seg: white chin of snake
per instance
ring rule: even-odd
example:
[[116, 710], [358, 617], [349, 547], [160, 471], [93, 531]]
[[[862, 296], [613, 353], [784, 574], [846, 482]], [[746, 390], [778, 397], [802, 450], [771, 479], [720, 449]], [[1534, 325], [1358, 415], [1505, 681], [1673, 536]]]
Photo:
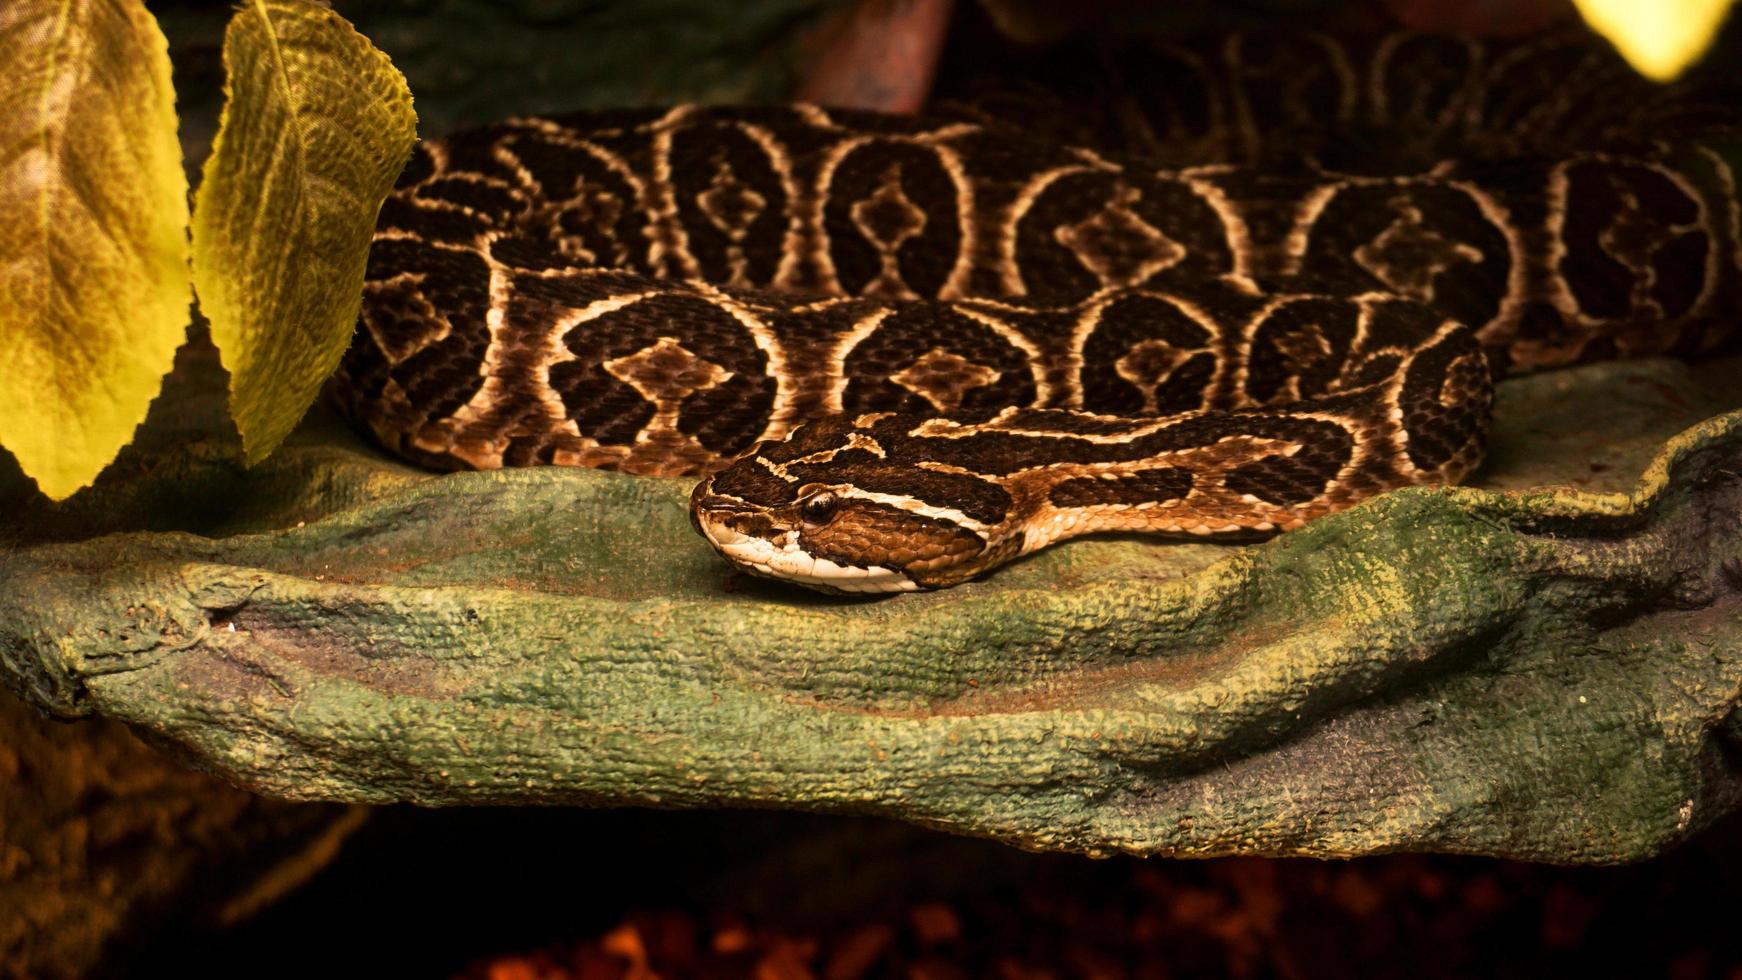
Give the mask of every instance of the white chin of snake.
[[808, 554], [794, 544], [782, 547], [766, 539], [739, 534], [731, 529], [704, 523], [704, 532], [712, 544], [729, 560], [753, 573], [821, 590], [846, 593], [878, 593], [917, 591], [919, 586], [900, 572], [880, 566], [862, 567], [846, 566]]

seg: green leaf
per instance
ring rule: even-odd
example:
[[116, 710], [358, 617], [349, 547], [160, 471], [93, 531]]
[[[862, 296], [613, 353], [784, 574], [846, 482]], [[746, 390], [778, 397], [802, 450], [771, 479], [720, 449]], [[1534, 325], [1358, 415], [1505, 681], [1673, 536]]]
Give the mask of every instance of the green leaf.
[[253, 0], [237, 11], [226, 31], [227, 103], [196, 199], [193, 233], [193, 275], [200, 302], [231, 378], [230, 407], [250, 466], [269, 454], [296, 425], [336, 366], [357, 319], [367, 252], [379, 207], [413, 147], [416, 121], [405, 80], [386, 57], [333, 11], [305, 0]]
[[185, 335], [190, 297], [187, 269], [187, 186], [182, 164], [166, 40], [139, 0], [5, 0], [0, 5], [0, 238], [0, 348], [6, 352], [6, 397], [0, 399], [0, 440], [49, 497], [61, 500], [91, 481], [129, 439], [144, 416]]

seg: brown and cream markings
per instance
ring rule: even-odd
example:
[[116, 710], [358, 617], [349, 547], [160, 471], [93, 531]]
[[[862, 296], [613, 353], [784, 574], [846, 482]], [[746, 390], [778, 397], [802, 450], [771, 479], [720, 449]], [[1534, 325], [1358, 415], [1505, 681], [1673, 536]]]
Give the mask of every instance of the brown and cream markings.
[[[1161, 168], [979, 122], [887, 118], [797, 106], [762, 109], [679, 108], [516, 120], [421, 146], [381, 214], [358, 335], [334, 388], [341, 405], [392, 451], [443, 468], [555, 463], [704, 478], [691, 497], [695, 527], [725, 558], [750, 571], [834, 591], [899, 591], [952, 585], [1062, 538], [1106, 530], [1240, 537], [1286, 530], [1394, 487], [1459, 480], [1480, 462], [1495, 373], [1611, 356], [1704, 351], [1726, 340], [1737, 311], [1739, 260], [1734, 174], [1708, 134], [1729, 131], [1690, 111], [1680, 96], [1605, 69], [1605, 84], [1637, 95], [1597, 138], [1586, 102], [1568, 103], [1590, 145], [1548, 155], [1471, 155], [1385, 175], [1304, 162], [1210, 162]], [[1396, 58], [1373, 57], [1364, 75], [1348, 67], [1343, 114], [1396, 104], [1404, 82]], [[1498, 56], [1440, 95], [1442, 116], [1466, 126], [1491, 76], [1519, 70]], [[1208, 132], [1260, 125], [1240, 112], [1244, 74], [1202, 88]]]

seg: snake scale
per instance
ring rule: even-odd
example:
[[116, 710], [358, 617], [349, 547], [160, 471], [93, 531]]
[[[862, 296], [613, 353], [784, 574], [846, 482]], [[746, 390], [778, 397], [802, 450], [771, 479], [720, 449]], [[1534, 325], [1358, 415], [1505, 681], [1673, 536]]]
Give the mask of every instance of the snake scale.
[[1395, 487], [1457, 481], [1481, 462], [1495, 375], [1607, 357], [1707, 351], [1728, 339], [1738, 308], [1741, 253], [1727, 105], [1637, 80], [1604, 48], [1578, 36], [1507, 46], [1401, 34], [1359, 48], [1324, 37], [1243, 35], [1203, 49], [1171, 48], [1150, 58], [1137, 146], [1097, 148], [1051, 137], [1042, 123], [1088, 118], [992, 106], [926, 118], [893, 118], [800, 105], [759, 108], [672, 107], [518, 119], [420, 145], [382, 211], [370, 258], [360, 328], [334, 387], [341, 407], [392, 452], [442, 469], [564, 463], [664, 476], [699, 475], [691, 518], [714, 549], [744, 569], [825, 590], [875, 592], [950, 586], [1056, 540], [1103, 529], [1236, 538], [1287, 530]]

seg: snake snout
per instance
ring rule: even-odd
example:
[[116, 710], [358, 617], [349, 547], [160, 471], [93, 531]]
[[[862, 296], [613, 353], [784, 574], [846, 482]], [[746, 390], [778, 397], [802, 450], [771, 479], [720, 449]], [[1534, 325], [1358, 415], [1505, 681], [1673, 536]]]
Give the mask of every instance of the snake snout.
[[704, 483], [696, 488], [692, 493], [688, 512], [691, 525], [697, 532], [705, 535], [705, 531], [701, 522], [701, 516], [704, 511], [709, 510], [712, 502], [718, 498], [713, 495], [705, 493], [706, 484]]
[[759, 511], [756, 507], [737, 498], [712, 492], [712, 480], [703, 480], [692, 492], [689, 510], [690, 521], [694, 529], [705, 538], [713, 539], [703, 520], [717, 528], [732, 517], [750, 514]]

